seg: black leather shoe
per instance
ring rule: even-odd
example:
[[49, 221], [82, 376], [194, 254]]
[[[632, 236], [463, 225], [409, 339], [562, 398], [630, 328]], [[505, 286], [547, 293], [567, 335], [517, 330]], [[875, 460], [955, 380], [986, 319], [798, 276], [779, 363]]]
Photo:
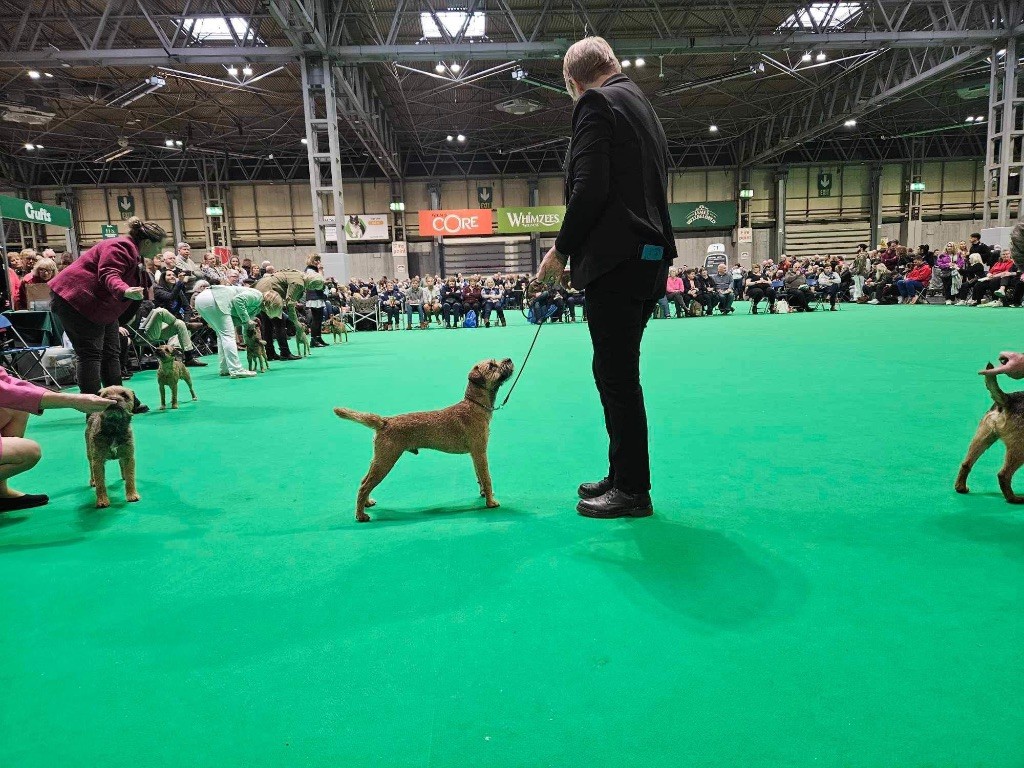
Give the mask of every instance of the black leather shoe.
[[593, 499], [603, 495], [612, 489], [613, 483], [607, 476], [600, 481], [593, 483], [584, 483], [579, 486], [578, 490], [578, 494], [581, 499]]
[[321, 348], [329, 346], [329, 344], [325, 342], [317, 340], [311, 342], [310, 346], [314, 348]]
[[291, 354], [285, 356], [280, 356], [275, 359], [287, 361], [298, 360], [302, 359], [301, 357]]
[[196, 356], [192, 356], [185, 359], [184, 364], [188, 367], [204, 367], [209, 364], [205, 362]]
[[601, 496], [591, 499], [580, 500], [576, 508], [580, 515], [593, 518], [606, 519], [625, 517], [645, 517], [654, 514], [651, 499], [649, 493], [637, 494], [629, 494], [614, 488]]

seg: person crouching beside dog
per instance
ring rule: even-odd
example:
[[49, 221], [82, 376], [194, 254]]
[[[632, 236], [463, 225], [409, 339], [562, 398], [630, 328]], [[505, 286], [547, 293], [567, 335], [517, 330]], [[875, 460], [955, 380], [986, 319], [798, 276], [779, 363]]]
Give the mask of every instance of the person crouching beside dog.
[[196, 311], [218, 334], [218, 356], [221, 376], [229, 376], [233, 378], [245, 378], [257, 376], [256, 372], [245, 369], [239, 359], [235, 333], [235, 327], [244, 329], [251, 323], [257, 322], [256, 317], [262, 312], [275, 319], [281, 318], [284, 304], [279, 294], [272, 291], [262, 293], [256, 289], [240, 286], [210, 285], [205, 281], [196, 281], [194, 300]]
[[[309, 272], [303, 273], [296, 270], [278, 270], [264, 275], [255, 285], [255, 290], [262, 294], [270, 292], [278, 294], [282, 301], [287, 321], [280, 314], [273, 316], [266, 313], [261, 317], [263, 335], [267, 343], [267, 360], [297, 360], [302, 358], [291, 353], [288, 344], [288, 321], [297, 334], [299, 331], [299, 321], [296, 311], [296, 306], [306, 295], [307, 291], [323, 289], [325, 282], [322, 276], [317, 272]], [[280, 356], [275, 352], [273, 342], [276, 338], [280, 351]]]
[[151, 282], [143, 260], [159, 254], [167, 234], [159, 225], [133, 217], [128, 220], [128, 235], [104, 240], [86, 251], [48, 283], [52, 291], [51, 307], [61, 321], [76, 354], [79, 391], [88, 394], [97, 394], [102, 386], [116, 386], [122, 384], [118, 319], [132, 310], [132, 305], [145, 297]]
[[93, 394], [70, 394], [54, 392], [26, 381], [15, 378], [0, 368], [0, 514], [7, 512], [46, 505], [50, 499], [44, 494], [27, 494], [11, 489], [8, 485], [9, 479], [34, 467], [41, 459], [41, 448], [37, 442], [24, 438], [29, 414], [40, 415], [45, 409], [71, 408], [86, 414], [104, 411], [116, 401]]

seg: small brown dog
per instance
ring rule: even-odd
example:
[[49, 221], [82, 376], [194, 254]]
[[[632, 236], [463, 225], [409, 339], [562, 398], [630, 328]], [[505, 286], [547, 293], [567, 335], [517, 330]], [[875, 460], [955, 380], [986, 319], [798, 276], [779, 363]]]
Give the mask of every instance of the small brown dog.
[[171, 389], [171, 409], [178, 409], [178, 386], [180, 380], [184, 380], [188, 387], [193, 401], [198, 399], [193, 386], [190, 373], [184, 363], [176, 357], [172, 348], [166, 345], [155, 347], [154, 351], [159, 360], [159, 366], [157, 370], [157, 378], [160, 394], [160, 409], [164, 410], [166, 406], [166, 387]]
[[131, 424], [132, 413], [140, 404], [132, 390], [121, 386], [111, 386], [101, 390], [98, 395], [117, 401], [103, 412], [88, 414], [85, 434], [87, 453], [90, 469], [90, 486], [95, 487], [98, 508], [110, 507], [105, 478], [105, 462], [116, 458], [120, 464], [121, 474], [125, 484], [125, 498], [128, 503], [141, 500], [136, 487], [134, 440]]
[[[1024, 463], [1024, 392], [1005, 393], [1000, 388], [995, 376], [985, 375], [985, 383], [995, 403], [982, 419], [958, 473], [955, 485], [956, 492], [964, 494], [968, 493], [967, 479], [973, 467], [982, 454], [998, 440], [1002, 440], [1006, 448], [1004, 463], [997, 475], [1000, 488], [1006, 500], [1013, 504], [1024, 504], [1024, 496], [1016, 495], [1012, 487], [1012, 479], [1015, 473]], [[989, 363], [986, 367], [990, 370], [993, 366]]]
[[248, 369], [252, 371], [264, 372], [269, 370], [269, 366], [266, 354], [266, 343], [263, 339], [259, 324], [255, 323], [246, 327], [243, 334], [245, 340]]
[[360, 423], [375, 430], [374, 452], [370, 467], [358, 490], [355, 519], [359, 522], [370, 521], [364, 509], [377, 503], [369, 498], [372, 491], [390, 471], [404, 452], [418, 454], [419, 449], [430, 449], [452, 454], [471, 454], [480, 489], [488, 508], [499, 507], [499, 502], [494, 497], [487, 456], [490, 423], [498, 390], [514, 373], [514, 363], [509, 359], [500, 362], [492, 359], [479, 362], [470, 371], [464, 400], [445, 409], [387, 417], [340, 408], [333, 409], [339, 417]]
[[309, 330], [305, 323], [300, 321], [296, 329], [296, 342], [297, 352], [300, 357], [308, 357], [310, 353], [309, 340]]
[[332, 333], [335, 344], [343, 337], [346, 343], [348, 339], [347, 327], [343, 318], [339, 315], [333, 316], [323, 324], [322, 333]]

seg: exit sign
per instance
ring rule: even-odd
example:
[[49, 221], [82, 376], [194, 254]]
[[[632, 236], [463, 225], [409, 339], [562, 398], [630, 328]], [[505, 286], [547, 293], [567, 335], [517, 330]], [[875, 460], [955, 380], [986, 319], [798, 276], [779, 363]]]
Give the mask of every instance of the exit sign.
[[921, 192], [925, 191], [925, 182], [911, 182], [910, 188], [912, 192]]
[[223, 217], [223, 207], [219, 206], [208, 206], [206, 209], [206, 215], [212, 217]]

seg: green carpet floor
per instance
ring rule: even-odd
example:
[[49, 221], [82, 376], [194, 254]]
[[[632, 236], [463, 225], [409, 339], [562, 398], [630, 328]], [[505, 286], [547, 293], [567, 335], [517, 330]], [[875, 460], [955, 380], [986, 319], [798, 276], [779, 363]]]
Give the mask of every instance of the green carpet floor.
[[[1024, 510], [1006, 505], [996, 487], [1001, 445], [981, 459], [966, 498], [952, 492], [954, 473], [989, 399], [976, 370], [1001, 349], [1024, 348], [1024, 312], [942, 307], [848, 307], [842, 313], [753, 317], [742, 306], [734, 317], [654, 321], [645, 340], [644, 373], [652, 435], [656, 517], [632, 521], [593, 521], [574, 514], [576, 483], [603, 475], [606, 443], [590, 372], [586, 325], [547, 326], [510, 405], [494, 418], [490, 458], [500, 510], [483, 509], [469, 458], [427, 453], [404, 457], [377, 492], [372, 524], [353, 522], [354, 493], [371, 455], [371, 432], [332, 415], [335, 404], [387, 413], [446, 406], [461, 397], [470, 364], [487, 356], [522, 359], [533, 331], [518, 316], [508, 329], [363, 334], [253, 380], [225, 381], [212, 365], [195, 376], [200, 402], [135, 419], [141, 504], [126, 505], [114, 463], [111, 510], [92, 508], [79, 414], [52, 412], [31, 421], [29, 435], [44, 445], [44, 461], [16, 487], [52, 494], [49, 507], [0, 518], [0, 767], [145, 766], [710, 766], [991, 767], [1024, 765], [1024, 611]], [[159, 401], [150, 371], [129, 382], [151, 406]]]

